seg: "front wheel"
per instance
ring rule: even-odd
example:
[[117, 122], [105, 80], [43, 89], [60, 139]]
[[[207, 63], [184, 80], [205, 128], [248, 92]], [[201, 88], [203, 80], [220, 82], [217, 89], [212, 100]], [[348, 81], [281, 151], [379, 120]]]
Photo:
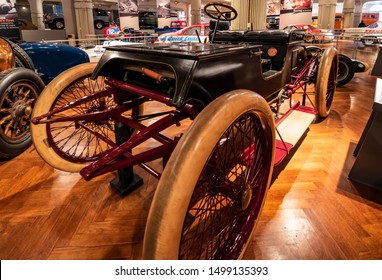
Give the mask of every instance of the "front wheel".
[[32, 110], [40, 94], [43, 90], [45, 85], [38, 75], [33, 70], [22, 68], [11, 68], [0, 73], [0, 158], [12, 158], [25, 151], [32, 143], [30, 132], [30, 122]]
[[[41, 95], [37, 103], [33, 112], [33, 118], [38, 117], [49, 112], [57, 112], [43, 120], [56, 121], [51, 123], [32, 124], [31, 128], [33, 143], [40, 156], [49, 164], [55, 168], [65, 171], [72, 172], [78, 172], [84, 167], [90, 163], [100, 158], [116, 145], [114, 128], [116, 120], [112, 117], [105, 117], [94, 120], [88, 120], [84, 117], [76, 120], [67, 119], [78, 115], [82, 115], [92, 113], [100, 113], [107, 110], [111, 110], [117, 106], [112, 94], [98, 98], [96, 94], [107, 89], [105, 82], [105, 77], [99, 76], [93, 80], [90, 77], [97, 63], [83, 63], [67, 70], [55, 78], [46, 88]], [[123, 113], [123, 117], [138, 117], [140, 108], [136, 107]], [[87, 101], [82, 104], [67, 106], [74, 102], [82, 99]], [[90, 96], [96, 97], [92, 99], [85, 99]]]
[[336, 87], [337, 80], [338, 76], [338, 63], [339, 59], [337, 50], [332, 46], [324, 51], [320, 59], [315, 87], [315, 102], [319, 117], [324, 118], [328, 116], [330, 112]]
[[273, 116], [268, 104], [259, 94], [246, 90], [235, 90], [219, 97], [209, 104], [198, 116], [177, 145], [167, 164], [158, 185], [149, 214], [145, 233], [143, 255], [144, 259], [240, 259], [244, 253], [257, 222], [267, 193], [273, 168], [273, 162], [275, 142], [275, 133]]
[[95, 29], [99, 30], [103, 28], [104, 27], [104, 23], [103, 22], [98, 20], [99, 21], [95, 21], [94, 25]]

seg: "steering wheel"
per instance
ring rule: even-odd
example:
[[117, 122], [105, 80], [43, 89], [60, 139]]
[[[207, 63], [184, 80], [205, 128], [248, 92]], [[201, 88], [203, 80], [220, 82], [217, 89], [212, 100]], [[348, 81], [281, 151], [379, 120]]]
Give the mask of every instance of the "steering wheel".
[[213, 19], [218, 20], [224, 19], [226, 21], [231, 21], [237, 18], [238, 13], [237, 12], [233, 7], [223, 3], [210, 3], [206, 5], [205, 4], [204, 11], [209, 17]]

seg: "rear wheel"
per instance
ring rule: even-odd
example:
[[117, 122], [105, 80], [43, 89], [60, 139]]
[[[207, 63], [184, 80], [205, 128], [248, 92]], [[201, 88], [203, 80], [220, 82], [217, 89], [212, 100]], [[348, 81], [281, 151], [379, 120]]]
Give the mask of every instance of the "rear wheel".
[[339, 54], [338, 74], [337, 86], [342, 86], [346, 84], [351, 81], [354, 76], [355, 72], [353, 63], [351, 59], [345, 55]]
[[13, 68], [3, 71], [0, 75], [0, 158], [11, 158], [16, 156], [26, 150], [32, 143], [30, 132], [30, 121], [32, 110], [40, 93], [41, 93], [44, 88], [44, 84], [38, 75], [33, 70], [22, 68]]
[[274, 146], [274, 125], [273, 116], [268, 104], [260, 95], [246, 90], [235, 90], [219, 97], [207, 106], [196, 118], [186, 134], [181, 139], [170, 158], [157, 187], [148, 218], [145, 234], [143, 255], [144, 259], [236, 259], [241, 258], [250, 240], [251, 235], [259, 218], [268, 189], [273, 168]]
[[378, 42], [377, 37], [371, 36], [367, 36], [362, 39], [363, 43], [367, 46], [373, 46], [377, 44]]
[[[58, 169], [70, 172], [77, 172], [91, 162], [100, 158], [111, 149], [115, 144], [115, 136], [114, 129], [115, 121], [111, 116], [103, 119], [97, 119], [96, 121], [82, 120], [71, 120], [45, 124], [32, 125], [32, 133], [33, 143], [41, 157], [49, 164]], [[91, 81], [90, 77], [97, 63], [86, 63], [74, 67], [66, 71], [57, 77], [46, 87], [38, 101], [33, 112], [33, 117], [39, 116], [51, 111], [60, 109], [67, 105], [71, 102], [76, 101], [106, 89], [104, 77], [100, 76]], [[49, 119], [65, 118], [87, 113], [96, 113], [113, 108], [118, 105], [114, 101], [113, 95], [94, 99], [74, 107], [52, 115]], [[123, 114], [126, 117], [138, 116], [139, 111], [138, 107]]]
[[65, 21], [61, 19], [58, 19], [54, 20], [54, 21], [53, 25], [55, 29], [64, 29], [65, 25], [64, 22]]
[[336, 48], [330, 47], [324, 51], [320, 59], [315, 87], [315, 102], [319, 117], [323, 118], [327, 117], [330, 112], [333, 99], [336, 87], [337, 80], [338, 74], [338, 60], [339, 62], [338, 54]]

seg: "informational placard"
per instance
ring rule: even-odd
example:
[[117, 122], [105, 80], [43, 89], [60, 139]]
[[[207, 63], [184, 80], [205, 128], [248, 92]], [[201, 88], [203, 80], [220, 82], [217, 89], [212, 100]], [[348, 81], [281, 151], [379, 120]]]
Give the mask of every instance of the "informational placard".
[[267, 0], [267, 16], [281, 15], [280, 14], [280, 1], [278, 0]]
[[371, 24], [375, 23], [379, 21], [379, 13], [362, 13], [362, 20], [365, 24], [366, 26], [373, 25]]
[[132, 28], [133, 29], [139, 29], [139, 22], [138, 15], [139, 11], [138, 6], [138, 0], [119, 0], [119, 6], [118, 4], [119, 10], [119, 22], [120, 28], [122, 31], [126, 29]]
[[157, 0], [157, 12], [158, 18], [169, 18], [170, 16], [170, 0]]
[[374, 102], [380, 104], [382, 104], [382, 80], [381, 78], [377, 78], [375, 94], [375, 97]]
[[18, 24], [18, 16], [16, 10], [16, 5], [14, 0], [0, 0], [0, 36], [13, 40], [20, 40], [20, 32]]
[[314, 1], [308, 0], [281, 0], [280, 3], [281, 4], [280, 9], [280, 29], [282, 29], [288, 25], [293, 24], [312, 24], [312, 2]]
[[292, 13], [312, 11], [312, 1], [310, 0], [281, 0], [281, 13]]
[[119, 13], [121, 17], [126, 16], [138, 16], [138, 5], [137, 0], [119, 0]]

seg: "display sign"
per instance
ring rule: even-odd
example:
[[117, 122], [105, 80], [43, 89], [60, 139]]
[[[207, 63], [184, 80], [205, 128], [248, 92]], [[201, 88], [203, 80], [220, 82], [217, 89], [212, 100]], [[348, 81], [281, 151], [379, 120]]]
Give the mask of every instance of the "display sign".
[[16, 10], [16, 6], [15, 1], [11, 0], [0, 0], [0, 36], [5, 37], [12, 40], [20, 40], [20, 32], [18, 24], [18, 16]]
[[281, 0], [280, 5], [281, 3], [280, 12], [280, 23], [279, 25], [281, 29], [291, 24], [312, 24], [312, 0]]
[[138, 14], [138, 5], [137, 0], [119, 0], [119, 13], [121, 17], [126, 16], [137, 16]]
[[362, 13], [362, 20], [365, 24], [367, 26], [372, 25], [372, 24], [377, 22], [379, 19], [379, 13]]
[[281, 0], [281, 9], [280, 13], [282, 14], [289, 13], [310, 12], [312, 12], [312, 1], [310, 0]]
[[278, 0], [267, 0], [267, 16], [280, 15], [280, 1]]
[[157, 10], [158, 18], [169, 18], [170, 16], [170, 0], [157, 0]]

